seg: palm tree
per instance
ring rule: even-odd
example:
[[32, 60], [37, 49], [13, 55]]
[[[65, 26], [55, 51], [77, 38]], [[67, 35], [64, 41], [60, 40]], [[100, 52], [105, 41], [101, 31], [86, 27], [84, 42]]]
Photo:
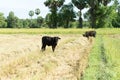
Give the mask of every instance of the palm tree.
[[50, 19], [52, 23], [51, 26], [53, 28], [57, 28], [57, 12], [58, 8], [60, 8], [63, 4], [65, 0], [47, 0], [44, 2], [45, 6], [49, 7], [50, 11], [51, 11], [51, 15]]
[[60, 15], [62, 20], [61, 20], [64, 25], [65, 28], [68, 28], [69, 26], [70, 21], [71, 21], [75, 20], [73, 19], [77, 17], [76, 16], [74, 9], [73, 11], [73, 5], [74, 4], [70, 3], [67, 5], [63, 5], [61, 9], [60, 10], [59, 16]]
[[35, 14], [38, 15], [40, 14], [40, 9], [38, 8], [36, 9], [35, 10]]
[[31, 20], [34, 15], [34, 11], [30, 10], [29, 12], [29, 16], [31, 17]]
[[82, 11], [81, 13], [82, 9], [84, 9], [86, 5], [86, 0], [72, 0], [72, 3], [80, 10], [79, 13], [79, 28], [82, 28], [83, 27], [82, 22], [83, 24], [83, 20], [81, 16], [82, 16]]
[[30, 10], [29, 13], [30, 18], [31, 16], [30, 27], [32, 27], [33, 21], [32, 22], [32, 18], [34, 15], [34, 11]]

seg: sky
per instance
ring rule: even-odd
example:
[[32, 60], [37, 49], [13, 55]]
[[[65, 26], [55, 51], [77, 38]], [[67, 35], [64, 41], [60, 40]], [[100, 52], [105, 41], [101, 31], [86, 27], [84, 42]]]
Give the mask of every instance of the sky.
[[[49, 10], [48, 7], [45, 6], [44, 3], [46, 0], [1, 0], [0, 3], [0, 12], [2, 12], [6, 18], [11, 10], [12, 11], [13, 11], [15, 16], [16, 16], [21, 19], [23, 19], [30, 18], [29, 14], [28, 16], [30, 10], [36, 11], [34, 10], [37, 8], [39, 8], [41, 12], [40, 15], [40, 16], [45, 17], [48, 12], [49, 14]], [[71, 0], [65, 0], [65, 4], [69, 3]], [[76, 9], [75, 7], [75, 11], [78, 11], [77, 7]], [[34, 15], [33, 18], [34, 16], [34, 18], [38, 16]], [[82, 11], [85, 12], [85, 10]], [[119, 1], [120, 3], [120, 0]]]
[[[49, 10], [48, 7], [45, 6], [44, 3], [46, 0], [1, 0], [0, 3], [0, 12], [2, 12], [6, 18], [8, 16], [10, 11], [13, 11], [15, 16], [16, 16], [21, 19], [24, 18], [22, 19], [30, 18], [29, 14], [28, 16], [30, 10], [36, 11], [34, 10], [37, 8], [39, 8], [41, 12], [40, 15], [40, 16], [45, 17], [48, 12], [49, 14]], [[71, 0], [65, 0], [65, 4], [69, 3]], [[36, 17], [36, 15], [33, 16]]]

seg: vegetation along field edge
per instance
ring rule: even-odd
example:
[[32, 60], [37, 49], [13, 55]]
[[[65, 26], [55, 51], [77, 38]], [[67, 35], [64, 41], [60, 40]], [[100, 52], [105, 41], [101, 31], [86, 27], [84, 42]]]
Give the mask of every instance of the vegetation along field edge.
[[78, 29], [73, 29], [71, 28], [67, 29], [61, 28], [55, 29], [41, 28], [43, 29], [36, 28], [22, 29], [16, 29], [18, 28], [14, 29], [8, 28], [7, 29], [3, 28], [0, 29], [0, 34], [22, 34], [20, 33], [27, 34], [82, 34], [86, 31], [91, 30], [96, 30], [98, 35], [109, 35], [116, 34], [120, 34], [120, 28], [106, 28], [102, 29], [104, 28], [97, 29], [93, 29], [89, 28], [88, 30], [88, 28]]

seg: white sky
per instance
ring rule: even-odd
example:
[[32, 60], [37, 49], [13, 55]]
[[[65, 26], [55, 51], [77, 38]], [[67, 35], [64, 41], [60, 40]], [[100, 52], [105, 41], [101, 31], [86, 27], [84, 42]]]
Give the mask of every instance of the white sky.
[[[28, 18], [30, 18], [28, 14], [30, 10], [34, 10], [33, 11], [37, 8], [39, 8], [41, 12], [40, 15], [40, 16], [45, 17], [45, 16], [49, 11], [49, 10], [46, 6], [45, 8], [44, 2], [47, 0], [1, 0], [0, 3], [0, 12], [4, 13], [5, 18], [7, 15], [8, 17], [9, 12], [12, 11], [14, 12], [15, 16], [19, 17], [20, 18], [25, 18], [23, 19]], [[72, 0], [65, 0], [66, 2], [64, 3], [68, 3]], [[36, 15], [33, 16], [36, 17]]]
[[[33, 11], [37, 8], [39, 8], [41, 12], [40, 15], [40, 16], [45, 17], [45, 16], [49, 11], [49, 10], [46, 6], [45, 8], [44, 2], [47, 0], [1, 0], [0, 3], [0, 12], [4, 13], [4, 16], [7, 17], [10, 11], [13, 11], [15, 15], [16, 16], [20, 18], [25, 18], [23, 19], [28, 18], [30, 18], [28, 14], [30, 10], [34, 10]], [[65, 0], [65, 4], [70, 2], [72, 0]], [[76, 8], [74, 9], [77, 11], [78, 11]], [[36, 15], [33, 16], [36, 17]]]

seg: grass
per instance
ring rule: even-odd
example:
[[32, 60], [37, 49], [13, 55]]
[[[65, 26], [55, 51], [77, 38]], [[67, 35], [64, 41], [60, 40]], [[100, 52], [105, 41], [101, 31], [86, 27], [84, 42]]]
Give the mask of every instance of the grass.
[[108, 65], [111, 71], [112, 76], [112, 80], [120, 80], [120, 61], [119, 63], [120, 59], [120, 38], [112, 38], [108, 36], [109, 37], [105, 37], [105, 35], [103, 39], [104, 39], [104, 44], [106, 48], [105, 49], [106, 54], [108, 62]]
[[120, 34], [120, 28], [101, 28], [96, 30], [99, 35], [111, 35], [116, 34]]
[[[41, 28], [35, 28], [23, 29], [25, 28], [17, 29], [5, 28], [1, 28], [0, 30], [0, 34], [82, 34], [86, 31], [91, 30], [95, 30], [93, 29], [85, 29], [87, 28], [79, 29], [72, 28], [66, 29], [61, 28], [55, 29]], [[107, 35], [110, 34], [108, 35], [114, 34], [118, 34], [119, 33], [120, 35], [120, 28], [103, 28], [105, 29], [99, 28], [101, 29], [96, 29], [97, 33], [98, 34], [103, 35]]]
[[[120, 38], [114, 38], [110, 36], [107, 36], [110, 35], [111, 34], [108, 34], [109, 35], [104, 35], [102, 38], [102, 36], [98, 36], [96, 39], [96, 41], [92, 50], [89, 56], [89, 66], [84, 73], [84, 77], [83, 75], [82, 80], [120, 80], [120, 62], [119, 64], [120, 58], [120, 53], [119, 55], [120, 49]], [[116, 30], [117, 34], [119, 33]], [[114, 30], [113, 34], [115, 32]]]
[[47, 29], [41, 28], [43, 29], [38, 28], [34, 28], [30, 29], [32, 28], [28, 29], [8, 29], [10, 28], [6, 29], [2, 28], [1, 30], [0, 28], [0, 34], [22, 34], [20, 33], [29, 34], [73, 34], [82, 33], [87, 29], [82, 30], [84, 29], [51, 29], [45, 28]]

